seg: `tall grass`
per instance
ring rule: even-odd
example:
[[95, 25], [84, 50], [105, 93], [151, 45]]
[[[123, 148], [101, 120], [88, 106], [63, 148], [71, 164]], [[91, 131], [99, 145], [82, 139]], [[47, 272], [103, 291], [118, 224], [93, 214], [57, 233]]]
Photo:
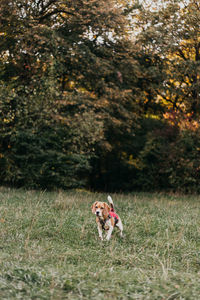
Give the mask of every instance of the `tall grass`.
[[200, 299], [200, 197], [153, 194], [146, 194], [112, 195], [115, 206], [123, 222], [125, 237], [121, 239], [116, 229], [110, 242], [101, 242], [98, 237], [95, 218], [90, 209], [94, 200], [106, 201], [107, 195], [101, 194], [95, 194], [83, 191], [63, 192], [43, 192], [19, 190], [0, 188], [0, 299], [7, 299], [166, 299]]

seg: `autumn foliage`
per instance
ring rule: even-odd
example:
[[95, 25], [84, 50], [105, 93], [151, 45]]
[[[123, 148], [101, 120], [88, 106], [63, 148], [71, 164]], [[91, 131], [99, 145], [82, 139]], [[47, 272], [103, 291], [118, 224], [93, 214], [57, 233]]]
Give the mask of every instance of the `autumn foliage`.
[[112, 0], [107, 1], [87, 0], [35, 0], [31, 1], [19, 0], [1, 0], [0, 15], [0, 152], [0, 179], [2, 184], [46, 189], [83, 187], [98, 190], [120, 191], [127, 190], [168, 190], [188, 192], [198, 192], [200, 172], [200, 140], [199, 135], [200, 95], [200, 7], [197, 1], [165, 1], [164, 7], [157, 1], [143, 3]]

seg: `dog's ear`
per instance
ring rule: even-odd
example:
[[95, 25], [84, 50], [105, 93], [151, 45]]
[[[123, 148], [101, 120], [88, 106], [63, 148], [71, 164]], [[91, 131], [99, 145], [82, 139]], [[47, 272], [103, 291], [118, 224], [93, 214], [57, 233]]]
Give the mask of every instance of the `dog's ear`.
[[106, 203], [104, 203], [104, 207], [103, 212], [104, 217], [107, 218], [109, 214], [109, 213], [111, 210], [110, 206]]
[[95, 213], [95, 210], [96, 204], [99, 202], [95, 201], [97, 202], [93, 203], [92, 207], [91, 205], [92, 213]]

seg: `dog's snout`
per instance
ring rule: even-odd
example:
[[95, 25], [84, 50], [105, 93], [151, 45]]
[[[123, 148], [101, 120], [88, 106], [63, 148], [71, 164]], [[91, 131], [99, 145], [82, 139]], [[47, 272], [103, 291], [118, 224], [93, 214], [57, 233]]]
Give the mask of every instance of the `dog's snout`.
[[96, 211], [96, 215], [99, 215], [99, 211]]

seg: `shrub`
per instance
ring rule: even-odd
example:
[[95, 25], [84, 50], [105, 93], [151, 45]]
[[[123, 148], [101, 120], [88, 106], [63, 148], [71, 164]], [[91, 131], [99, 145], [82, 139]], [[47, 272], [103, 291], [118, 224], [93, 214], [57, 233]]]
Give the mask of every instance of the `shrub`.
[[91, 168], [90, 163], [91, 157], [95, 155], [93, 149], [97, 140], [101, 139], [101, 123], [95, 122], [95, 115], [92, 110], [88, 111], [79, 112], [78, 116], [69, 113], [69, 111], [65, 113], [65, 119], [59, 117], [58, 108], [59, 104], [54, 99], [55, 95], [51, 91], [45, 95], [43, 89], [46, 87], [42, 86], [42, 93], [39, 89], [34, 97], [29, 89], [30, 95], [23, 90], [23, 86], [14, 89], [10, 86], [2, 85], [1, 94], [0, 109], [3, 117], [0, 121], [1, 125], [0, 134], [0, 179], [3, 184], [18, 186], [25, 186], [29, 188], [40, 188], [44, 189], [63, 188], [71, 188], [87, 186], [89, 175]]
[[142, 189], [153, 190], [169, 190], [185, 192], [200, 192], [199, 186], [200, 174], [199, 170], [200, 160], [200, 131], [198, 128], [194, 130], [183, 128], [162, 121], [161, 127], [147, 133], [146, 140], [144, 147], [140, 152], [137, 158], [137, 168], [140, 170], [137, 182]]

